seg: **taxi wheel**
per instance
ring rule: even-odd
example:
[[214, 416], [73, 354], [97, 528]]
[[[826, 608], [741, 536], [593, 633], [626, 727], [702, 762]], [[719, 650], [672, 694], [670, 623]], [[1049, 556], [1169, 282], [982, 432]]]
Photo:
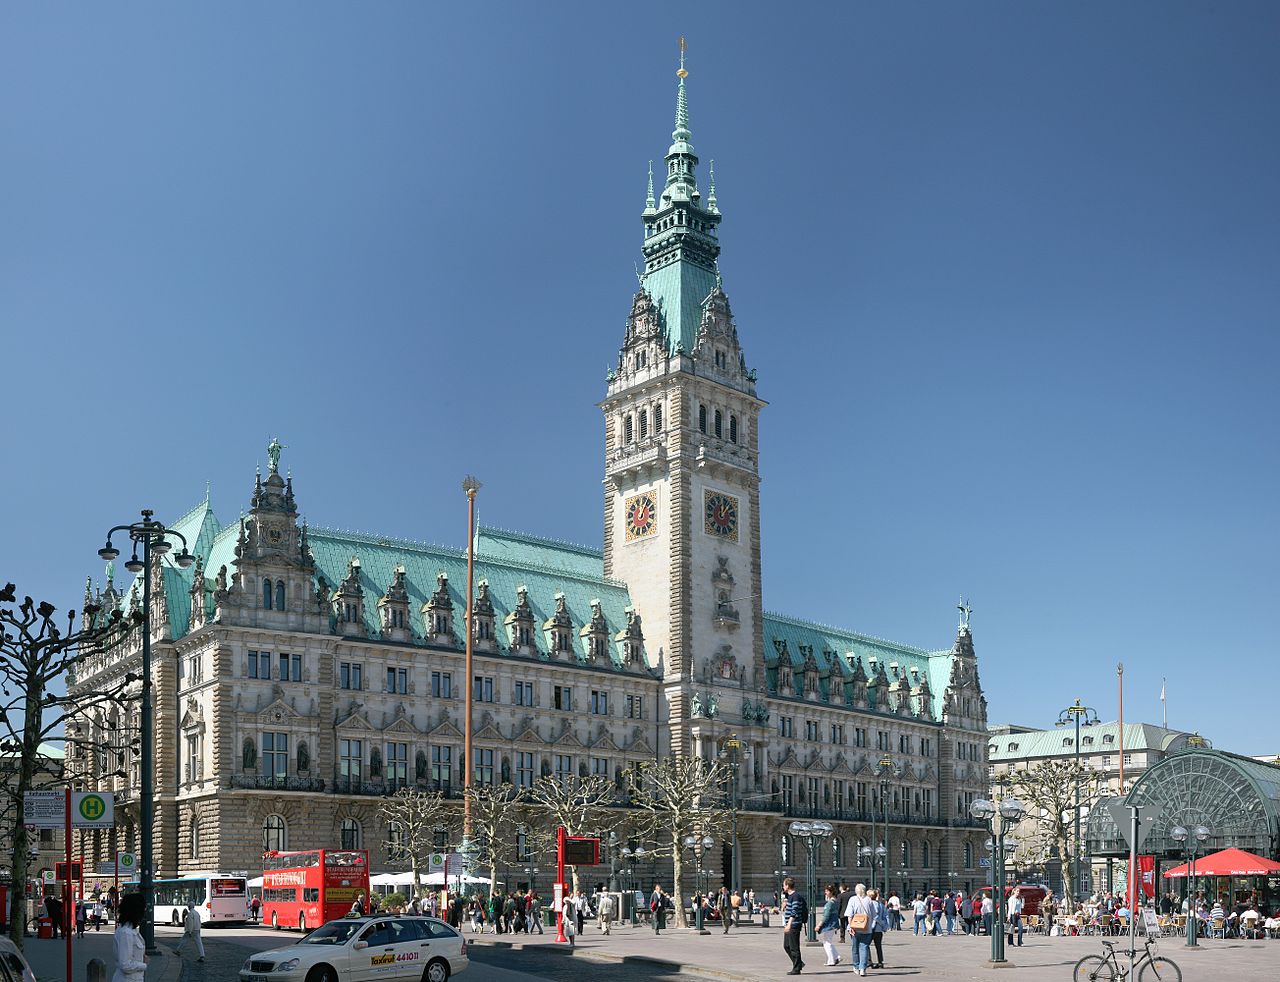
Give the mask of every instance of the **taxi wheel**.
[[426, 966], [423, 977], [423, 982], [445, 982], [449, 978], [450, 972], [449, 964], [442, 959], [435, 959]]
[[306, 977], [306, 982], [338, 982], [338, 978], [336, 972], [329, 966], [323, 964], [312, 969]]

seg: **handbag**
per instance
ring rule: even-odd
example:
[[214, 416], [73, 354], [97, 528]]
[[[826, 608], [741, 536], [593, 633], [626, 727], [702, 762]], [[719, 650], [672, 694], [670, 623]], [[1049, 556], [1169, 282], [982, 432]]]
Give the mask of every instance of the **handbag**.
[[849, 920], [849, 928], [856, 933], [866, 933], [869, 922], [868, 916], [864, 911], [851, 916]]

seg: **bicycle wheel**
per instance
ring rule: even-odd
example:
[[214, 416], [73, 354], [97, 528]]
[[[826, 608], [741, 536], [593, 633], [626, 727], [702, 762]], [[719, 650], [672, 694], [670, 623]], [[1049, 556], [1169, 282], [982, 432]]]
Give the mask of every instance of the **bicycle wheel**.
[[1076, 964], [1073, 974], [1073, 982], [1109, 982], [1115, 978], [1115, 967], [1111, 960], [1099, 955], [1089, 955], [1080, 959]]
[[1177, 964], [1165, 957], [1154, 957], [1143, 965], [1138, 974], [1138, 982], [1182, 982], [1182, 974]]

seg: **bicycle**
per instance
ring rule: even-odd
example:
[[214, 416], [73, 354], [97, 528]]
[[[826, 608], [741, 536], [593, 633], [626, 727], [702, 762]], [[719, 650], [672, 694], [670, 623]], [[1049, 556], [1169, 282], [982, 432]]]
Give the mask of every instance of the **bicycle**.
[[[1103, 941], [1103, 945], [1107, 950], [1105, 955], [1088, 955], [1080, 959], [1074, 968], [1073, 977], [1074, 982], [1122, 982], [1128, 978], [1129, 969], [1121, 965], [1113, 942]], [[1145, 950], [1134, 966], [1136, 982], [1182, 982], [1182, 972], [1175, 962], [1165, 957], [1153, 955], [1156, 939], [1147, 936], [1144, 940]]]

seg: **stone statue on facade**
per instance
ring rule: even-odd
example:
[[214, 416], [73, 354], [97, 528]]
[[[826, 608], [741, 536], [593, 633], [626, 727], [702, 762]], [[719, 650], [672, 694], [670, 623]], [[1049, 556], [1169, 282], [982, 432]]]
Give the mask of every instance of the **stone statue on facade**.
[[288, 448], [280, 443], [277, 438], [273, 437], [267, 449], [267, 453], [269, 465], [269, 474], [277, 474], [281, 451]]

